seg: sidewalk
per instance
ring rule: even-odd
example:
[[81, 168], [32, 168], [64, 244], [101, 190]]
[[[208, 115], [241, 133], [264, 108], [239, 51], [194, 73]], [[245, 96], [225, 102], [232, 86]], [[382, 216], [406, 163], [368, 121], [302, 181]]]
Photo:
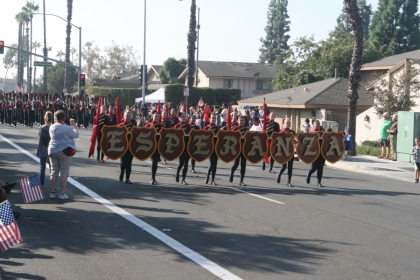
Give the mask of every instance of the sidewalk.
[[352, 156], [351, 158], [344, 160], [343, 159], [334, 164], [326, 162], [326, 166], [338, 169], [345, 170], [362, 173], [370, 174], [376, 176], [384, 177], [411, 183], [413, 183], [414, 179], [414, 168], [413, 163], [409, 163], [387, 160], [383, 159], [379, 159], [373, 156]]

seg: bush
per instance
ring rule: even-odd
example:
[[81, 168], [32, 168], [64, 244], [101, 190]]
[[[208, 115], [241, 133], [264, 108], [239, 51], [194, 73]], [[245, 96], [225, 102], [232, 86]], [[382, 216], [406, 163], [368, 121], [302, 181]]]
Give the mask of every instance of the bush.
[[[115, 104], [115, 99], [120, 95], [122, 109], [123, 107], [124, 109], [126, 105], [133, 105], [135, 102], [135, 98], [138, 98], [142, 96], [142, 90], [141, 88], [137, 89], [117, 88], [113, 88], [99, 87], [90, 86], [88, 92], [89, 96], [101, 96], [105, 97], [108, 102], [108, 94], [110, 94], [111, 96], [110, 104]], [[155, 91], [156, 90], [152, 90], [148, 89], [146, 95], [147, 95]]]
[[[194, 107], [198, 102], [202, 96], [204, 102], [210, 104], [216, 104], [220, 105], [223, 103], [236, 103], [241, 97], [241, 91], [238, 89], [216, 88], [200, 88], [194, 87], [192, 93], [190, 91], [190, 96], [188, 99], [188, 108], [192, 104]], [[171, 102], [175, 105], [180, 104], [184, 100], [183, 91], [185, 86], [181, 84], [170, 84], [165, 87], [165, 102]]]
[[[365, 141], [361, 143], [363, 144], [361, 145], [357, 145], [356, 149], [358, 155], [363, 155], [380, 156], [381, 154], [381, 148], [378, 141]], [[367, 142], [366, 144], [364, 143]]]
[[364, 146], [376, 147], [380, 147], [380, 143], [379, 141], [375, 141], [365, 140], [367, 141], [363, 141], [362, 144]]

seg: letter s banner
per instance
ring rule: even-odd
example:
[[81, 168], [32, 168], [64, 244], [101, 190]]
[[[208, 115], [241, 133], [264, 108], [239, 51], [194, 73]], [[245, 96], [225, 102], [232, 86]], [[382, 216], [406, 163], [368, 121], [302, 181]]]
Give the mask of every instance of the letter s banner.
[[131, 131], [131, 138], [129, 147], [131, 152], [136, 159], [143, 161], [151, 157], [155, 153], [157, 146], [156, 135], [157, 133], [155, 127], [133, 127]]

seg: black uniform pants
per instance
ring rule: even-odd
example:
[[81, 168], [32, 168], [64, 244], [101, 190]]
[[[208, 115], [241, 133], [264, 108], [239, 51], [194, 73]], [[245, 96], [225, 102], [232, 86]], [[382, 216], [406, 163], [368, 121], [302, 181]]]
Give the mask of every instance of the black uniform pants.
[[278, 176], [280, 177], [286, 169], [287, 167], [288, 171], [288, 183], [292, 182], [291, 181], [293, 171], [294, 155], [288, 162], [282, 165], [282, 169], [281, 169], [279, 174]]
[[309, 178], [315, 171], [317, 171], [317, 175], [318, 183], [321, 183], [322, 178], [323, 174], [323, 170], [325, 163], [325, 159], [322, 155], [321, 152], [318, 157], [312, 164], [308, 174]]
[[152, 160], [152, 180], [155, 180], [156, 172], [157, 174], [158, 163], [160, 160], [160, 155], [157, 149], [156, 150], [154, 154], [153, 154], [151, 158]]
[[101, 152], [100, 143], [102, 136], [102, 132], [98, 130], [97, 141], [97, 161], [102, 160], [104, 159], [104, 155], [102, 151]]
[[207, 177], [208, 179], [211, 173], [212, 179], [212, 181], [214, 181], [217, 168], [218, 158], [217, 154], [214, 151], [210, 157], [210, 165], [208, 169]]
[[179, 158], [179, 164], [177, 168], [177, 177], [179, 177], [179, 176], [180, 171], [183, 167], [182, 178], [185, 179], [188, 169], [188, 164], [190, 157], [187, 151], [185, 149], [184, 151], [180, 157]]
[[241, 182], [243, 181], [245, 173], [246, 167], [246, 163], [247, 161], [242, 152], [241, 152], [239, 157], [237, 157], [231, 170], [231, 176], [233, 176], [234, 172], [235, 172], [239, 165], [239, 160], [241, 164], [241, 171], [240, 169], [241, 178]]
[[133, 156], [130, 151], [131, 150], [127, 150], [127, 151], [120, 159], [120, 164], [121, 170], [120, 177], [124, 177], [124, 171], [126, 175], [126, 180], [127, 182], [130, 178], [131, 171], [132, 165]]

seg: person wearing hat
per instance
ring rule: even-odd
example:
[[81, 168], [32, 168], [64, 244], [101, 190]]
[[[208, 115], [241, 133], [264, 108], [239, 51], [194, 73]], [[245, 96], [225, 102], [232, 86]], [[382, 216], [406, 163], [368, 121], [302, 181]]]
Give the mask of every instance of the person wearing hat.
[[260, 119], [258, 117], [254, 117], [253, 120], [251, 128], [250, 127], [249, 131], [262, 131], [262, 128], [260, 124]]

